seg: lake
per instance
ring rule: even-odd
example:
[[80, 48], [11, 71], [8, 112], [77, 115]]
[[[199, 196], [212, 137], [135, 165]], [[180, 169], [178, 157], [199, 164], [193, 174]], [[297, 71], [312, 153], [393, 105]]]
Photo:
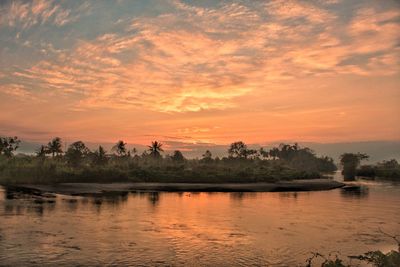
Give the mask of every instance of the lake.
[[90, 265], [177, 266], [297, 266], [304, 265], [311, 252], [319, 252], [326, 255], [339, 250], [343, 258], [378, 249], [385, 251], [396, 249], [396, 243], [381, 233], [379, 229], [392, 234], [400, 234], [400, 183], [364, 181], [356, 183], [362, 187], [351, 190], [337, 189], [329, 191], [310, 192], [260, 193], [127, 193], [105, 197], [77, 197], [58, 195], [53, 200], [45, 201], [27, 196], [16, 198], [11, 196], [4, 187], [0, 187], [0, 265], [20, 266], [29, 265], [52, 266]]

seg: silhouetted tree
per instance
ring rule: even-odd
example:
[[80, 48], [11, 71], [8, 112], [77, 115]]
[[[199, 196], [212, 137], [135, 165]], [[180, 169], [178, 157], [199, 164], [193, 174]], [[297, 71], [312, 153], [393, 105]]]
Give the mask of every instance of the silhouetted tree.
[[228, 150], [229, 157], [236, 158], [246, 158], [247, 156], [247, 145], [241, 141], [238, 141], [231, 144]]
[[119, 141], [113, 146], [112, 151], [115, 151], [116, 153], [119, 157], [126, 156], [127, 154], [127, 152], [126, 143], [121, 140]]
[[209, 150], [205, 150], [207, 151], [202, 155], [202, 157], [201, 161], [205, 163], [208, 163], [212, 162], [212, 154]]
[[342, 175], [343, 174], [345, 179], [354, 179], [356, 174], [356, 170], [362, 160], [367, 159], [370, 157], [366, 154], [358, 153], [357, 154], [351, 153], [345, 153], [340, 156], [340, 162], [343, 167]]
[[279, 153], [280, 155], [279, 151], [280, 152], [278, 148], [274, 147], [268, 152], [268, 153], [270, 157], [274, 160], [279, 158]]
[[19, 146], [20, 142], [20, 140], [16, 136], [14, 137], [0, 137], [0, 155], [2, 154], [8, 157], [12, 157], [13, 156], [13, 152], [17, 150]]
[[150, 154], [152, 157], [157, 158], [161, 157], [160, 151], [161, 152], [163, 152], [162, 145], [162, 144], [157, 141], [153, 141], [155, 142], [152, 142], [151, 146], [148, 146]]
[[99, 146], [97, 150], [92, 153], [92, 163], [96, 165], [105, 165], [107, 163], [108, 159], [106, 153], [106, 152], [102, 146]]
[[46, 146], [42, 145], [36, 150], [36, 156], [40, 158], [45, 158], [46, 154], [48, 154], [48, 148]]
[[185, 159], [183, 155], [179, 150], [175, 150], [171, 158], [174, 162], [184, 162]]
[[82, 141], [79, 141], [72, 143], [69, 147], [65, 155], [66, 158], [68, 163], [72, 166], [77, 167], [81, 165], [84, 158], [86, 156], [90, 153], [90, 151]]
[[261, 156], [261, 157], [265, 159], [269, 157], [269, 152], [265, 150], [263, 150], [265, 149], [261, 147], [259, 151], [259, 153]]
[[253, 149], [246, 149], [244, 152], [244, 158], [253, 158], [253, 159], [258, 157], [258, 151]]
[[62, 143], [60, 138], [59, 137], [55, 137], [48, 143], [47, 148], [48, 153], [52, 154], [53, 159], [57, 154], [57, 156], [63, 152], [62, 149]]
[[82, 141], [78, 141], [73, 143], [68, 147], [67, 153], [66, 151], [65, 156], [69, 165], [76, 167], [78, 167], [81, 165], [84, 158], [86, 156], [90, 153], [90, 151]]

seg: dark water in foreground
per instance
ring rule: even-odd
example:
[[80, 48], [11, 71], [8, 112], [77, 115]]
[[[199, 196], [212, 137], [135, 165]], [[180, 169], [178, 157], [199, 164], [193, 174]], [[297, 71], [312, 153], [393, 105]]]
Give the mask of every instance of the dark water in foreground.
[[340, 251], [344, 256], [358, 254], [371, 250], [380, 249], [386, 251], [396, 248], [396, 244], [379, 232], [379, 228], [394, 234], [400, 234], [400, 184], [365, 182], [362, 190], [348, 191], [340, 189], [323, 192], [275, 193], [133, 193], [118, 196], [101, 198], [58, 196], [52, 201], [44, 202], [32, 199], [7, 199], [5, 189], [0, 187], [0, 265], [22, 266], [29, 265], [52, 266], [91, 265], [186, 266], [263, 266], [303, 266], [311, 250], [327, 254], [333, 251]]

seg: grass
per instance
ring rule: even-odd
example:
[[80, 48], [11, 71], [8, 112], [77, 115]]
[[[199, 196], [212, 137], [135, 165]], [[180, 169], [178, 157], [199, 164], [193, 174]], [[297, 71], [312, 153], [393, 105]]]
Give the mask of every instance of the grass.
[[320, 172], [313, 170], [306, 170], [299, 168], [295, 168], [280, 160], [269, 161], [256, 159], [228, 159], [206, 163], [199, 160], [185, 160], [181, 162], [176, 162], [166, 159], [145, 159], [138, 157], [112, 157], [106, 164], [96, 165], [84, 162], [78, 166], [71, 166], [62, 157], [56, 158], [39, 158], [31, 156], [9, 158], [0, 157], [0, 184], [19, 184], [23, 183], [36, 184], [62, 183], [69, 182], [96, 182], [100, 183], [123, 182], [162, 182], [217, 183], [274, 182], [282, 180], [305, 179], [321, 178]]

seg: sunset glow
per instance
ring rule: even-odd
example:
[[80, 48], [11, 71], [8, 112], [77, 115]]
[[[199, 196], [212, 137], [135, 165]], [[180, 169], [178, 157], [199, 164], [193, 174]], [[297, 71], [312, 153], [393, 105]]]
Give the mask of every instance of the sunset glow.
[[120, 139], [133, 143], [146, 144], [151, 140], [225, 144], [239, 139], [249, 143], [262, 143], [283, 140], [325, 142], [380, 140], [400, 140], [400, 75], [399, 61], [400, 4], [396, 1], [190, 1], [47, 1], [1, 1], [0, 9], [0, 134], [13, 135], [32, 141], [45, 141], [55, 136], [94, 142], [113, 142]]

